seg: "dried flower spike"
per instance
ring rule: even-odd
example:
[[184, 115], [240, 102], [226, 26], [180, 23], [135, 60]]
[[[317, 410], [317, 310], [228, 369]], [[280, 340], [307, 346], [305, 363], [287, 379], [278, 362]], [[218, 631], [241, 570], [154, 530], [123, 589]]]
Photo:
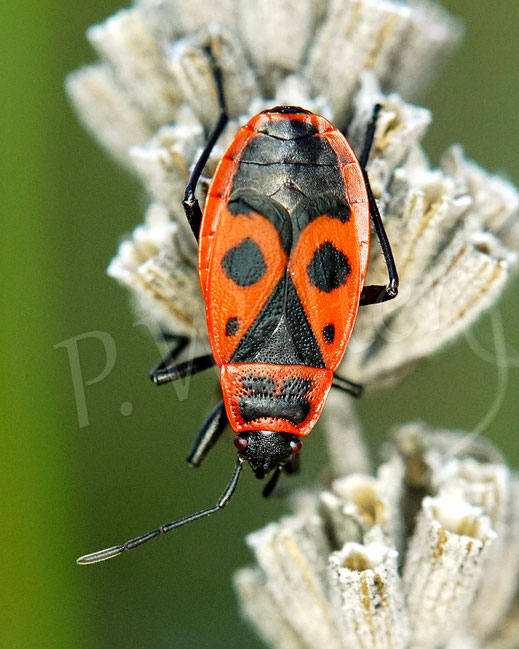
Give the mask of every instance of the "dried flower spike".
[[[237, 572], [235, 582], [245, 613], [274, 648], [317, 649], [323, 646], [417, 649], [469, 647], [485, 649], [492, 647], [513, 648], [519, 640], [519, 630], [513, 618], [519, 604], [518, 474], [511, 473], [488, 444], [472, 442], [468, 434], [433, 430], [418, 422], [399, 427], [393, 434], [394, 440], [388, 460], [379, 467], [376, 476], [355, 473], [332, 482], [330, 490], [296, 495], [294, 507], [296, 513], [247, 537], [258, 565]], [[344, 442], [351, 440], [351, 434], [346, 433]]]

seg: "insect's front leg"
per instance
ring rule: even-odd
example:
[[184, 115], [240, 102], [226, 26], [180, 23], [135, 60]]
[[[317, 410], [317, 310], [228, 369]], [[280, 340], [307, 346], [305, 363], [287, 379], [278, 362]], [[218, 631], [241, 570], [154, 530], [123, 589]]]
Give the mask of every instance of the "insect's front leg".
[[228, 419], [226, 413], [223, 401], [220, 401], [214, 408], [206, 419], [197, 435], [189, 454], [186, 461], [193, 467], [199, 467], [207, 454], [215, 444], [228, 423]]
[[349, 394], [357, 398], [361, 397], [363, 393], [364, 389], [362, 385], [355, 383], [337, 375], [333, 375], [332, 386], [333, 387]]
[[209, 50], [209, 54], [213, 62], [213, 70], [218, 96], [220, 111], [219, 119], [194, 167], [187, 185], [183, 202], [183, 206], [189, 223], [195, 237], [198, 241], [202, 216], [202, 212], [198, 201], [195, 195], [197, 185], [204, 168], [218, 139], [223, 131], [228, 121], [228, 116], [226, 111], [221, 68], [215, 62], [211, 52]]
[[382, 219], [370, 185], [369, 179], [366, 168], [372, 146], [378, 118], [381, 108], [381, 104], [376, 104], [374, 108], [372, 117], [367, 129], [365, 141], [362, 153], [359, 159], [365, 181], [369, 204], [370, 214], [385, 260], [388, 272], [388, 282], [385, 286], [381, 285], [373, 285], [364, 287], [361, 294], [359, 304], [361, 306], [387, 301], [395, 298], [398, 292], [399, 279], [392, 251]]

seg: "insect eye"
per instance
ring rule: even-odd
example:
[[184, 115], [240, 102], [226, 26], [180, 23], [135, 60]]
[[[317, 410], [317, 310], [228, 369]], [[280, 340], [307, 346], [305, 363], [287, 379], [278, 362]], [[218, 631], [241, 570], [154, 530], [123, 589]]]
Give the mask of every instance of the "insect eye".
[[291, 441], [290, 444], [291, 449], [293, 454], [295, 455], [296, 454], [300, 451], [302, 447], [302, 443], [300, 441], [294, 442], [296, 441]]
[[244, 450], [247, 446], [248, 444], [248, 440], [238, 435], [237, 434], [234, 438], [233, 442], [235, 447], [240, 451]]

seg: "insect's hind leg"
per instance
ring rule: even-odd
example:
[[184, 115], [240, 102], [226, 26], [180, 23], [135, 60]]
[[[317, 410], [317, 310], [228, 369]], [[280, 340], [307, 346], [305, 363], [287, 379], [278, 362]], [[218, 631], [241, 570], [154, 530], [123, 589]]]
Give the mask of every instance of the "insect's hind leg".
[[222, 72], [216, 61], [210, 48], [207, 48], [207, 52], [212, 62], [213, 72], [217, 89], [220, 111], [220, 115], [218, 121], [193, 169], [185, 191], [184, 199], [182, 203], [189, 223], [195, 237], [198, 242], [199, 236], [202, 213], [199, 203], [195, 195], [195, 191], [202, 172], [217, 141], [224, 129], [228, 121], [223, 86]]
[[363, 150], [359, 160], [362, 170], [368, 196], [370, 214], [385, 260], [388, 272], [388, 282], [385, 286], [381, 285], [373, 285], [364, 287], [361, 294], [359, 304], [362, 306], [390, 300], [396, 297], [398, 293], [398, 287], [399, 281], [396, 266], [391, 248], [380, 213], [371, 188], [366, 168], [374, 138], [376, 125], [381, 108], [381, 104], [376, 104], [373, 111], [372, 117], [368, 126]]
[[187, 346], [190, 340], [188, 337], [180, 335], [167, 333], [161, 333], [166, 342], [173, 342], [174, 344], [167, 356], [156, 365], [149, 373], [151, 379], [155, 384], [160, 385], [193, 375], [214, 365], [215, 362], [211, 354], [200, 356], [178, 364], [176, 362], [177, 359]]
[[163, 361], [157, 367], [150, 371], [150, 379], [157, 385], [161, 385], [191, 376], [201, 371], [203, 371], [215, 365], [214, 357], [210, 354], [206, 354], [183, 362], [178, 364], [175, 363], [174, 359], [169, 356]]

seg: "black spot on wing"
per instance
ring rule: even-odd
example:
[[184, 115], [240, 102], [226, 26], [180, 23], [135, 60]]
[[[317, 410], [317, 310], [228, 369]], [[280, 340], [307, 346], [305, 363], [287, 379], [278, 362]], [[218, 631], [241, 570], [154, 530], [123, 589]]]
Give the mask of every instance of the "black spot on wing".
[[330, 344], [334, 342], [335, 336], [335, 327], [333, 323], [328, 323], [322, 330], [323, 337], [326, 342]]
[[230, 317], [227, 321], [225, 329], [225, 336], [229, 337], [233, 335], [238, 331], [239, 327], [239, 323], [238, 318], [234, 317]]
[[324, 292], [329, 293], [333, 290], [345, 285], [348, 277], [351, 272], [351, 268], [347, 258], [341, 251], [336, 248], [332, 242], [325, 242], [315, 251], [313, 256], [307, 267], [307, 274], [311, 284]]
[[225, 254], [221, 261], [222, 267], [228, 278], [241, 287], [246, 287], [251, 286], [258, 282], [265, 273], [267, 269], [266, 263], [262, 252], [257, 243], [252, 238], [246, 238], [240, 242], [237, 246], [230, 248]]
[[253, 189], [243, 188], [234, 191], [229, 198], [228, 209], [232, 215], [243, 215], [248, 216], [253, 211], [267, 218], [278, 231], [283, 249], [287, 255], [291, 249], [292, 241], [292, 226], [289, 214], [285, 207], [275, 200]]

